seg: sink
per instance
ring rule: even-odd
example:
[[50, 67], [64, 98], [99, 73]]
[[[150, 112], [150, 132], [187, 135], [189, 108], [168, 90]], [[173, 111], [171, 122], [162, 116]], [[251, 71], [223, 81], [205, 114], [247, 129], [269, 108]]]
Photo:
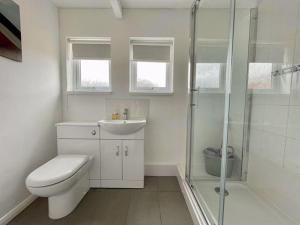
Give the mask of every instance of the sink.
[[134, 133], [143, 128], [146, 124], [146, 120], [102, 120], [97, 123], [101, 126], [100, 127], [109, 132], [113, 134], [121, 135], [125, 135], [129, 134]]

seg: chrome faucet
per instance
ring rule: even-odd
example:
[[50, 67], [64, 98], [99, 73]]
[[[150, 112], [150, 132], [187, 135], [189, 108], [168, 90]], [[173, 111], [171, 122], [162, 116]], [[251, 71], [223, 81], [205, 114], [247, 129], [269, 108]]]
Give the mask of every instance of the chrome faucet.
[[129, 109], [125, 108], [123, 113], [122, 116], [123, 121], [124, 120], [128, 120], [128, 110]]

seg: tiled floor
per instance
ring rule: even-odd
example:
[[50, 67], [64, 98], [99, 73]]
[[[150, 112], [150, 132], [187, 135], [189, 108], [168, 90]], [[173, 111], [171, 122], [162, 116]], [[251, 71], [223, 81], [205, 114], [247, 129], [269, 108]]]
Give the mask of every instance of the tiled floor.
[[176, 178], [174, 177], [145, 177], [145, 189], [91, 189], [78, 206], [69, 216], [59, 220], [52, 220], [48, 218], [47, 203], [47, 198], [40, 198], [34, 202], [25, 210], [12, 221], [8, 225], [191, 225], [193, 224]]

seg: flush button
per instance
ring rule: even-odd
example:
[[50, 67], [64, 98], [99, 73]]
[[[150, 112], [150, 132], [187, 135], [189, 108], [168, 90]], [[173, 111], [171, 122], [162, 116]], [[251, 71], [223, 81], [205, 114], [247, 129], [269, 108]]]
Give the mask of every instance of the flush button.
[[91, 133], [92, 135], [96, 135], [96, 131], [94, 130], [92, 130]]

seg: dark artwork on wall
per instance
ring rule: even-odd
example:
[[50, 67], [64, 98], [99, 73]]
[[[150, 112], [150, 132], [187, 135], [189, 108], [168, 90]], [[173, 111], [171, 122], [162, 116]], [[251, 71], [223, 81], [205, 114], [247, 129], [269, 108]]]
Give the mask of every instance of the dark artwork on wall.
[[16, 3], [11, 0], [0, 0], [0, 56], [1, 56], [17, 61], [22, 61], [22, 55], [21, 36], [20, 15], [20, 11], [19, 7]]

